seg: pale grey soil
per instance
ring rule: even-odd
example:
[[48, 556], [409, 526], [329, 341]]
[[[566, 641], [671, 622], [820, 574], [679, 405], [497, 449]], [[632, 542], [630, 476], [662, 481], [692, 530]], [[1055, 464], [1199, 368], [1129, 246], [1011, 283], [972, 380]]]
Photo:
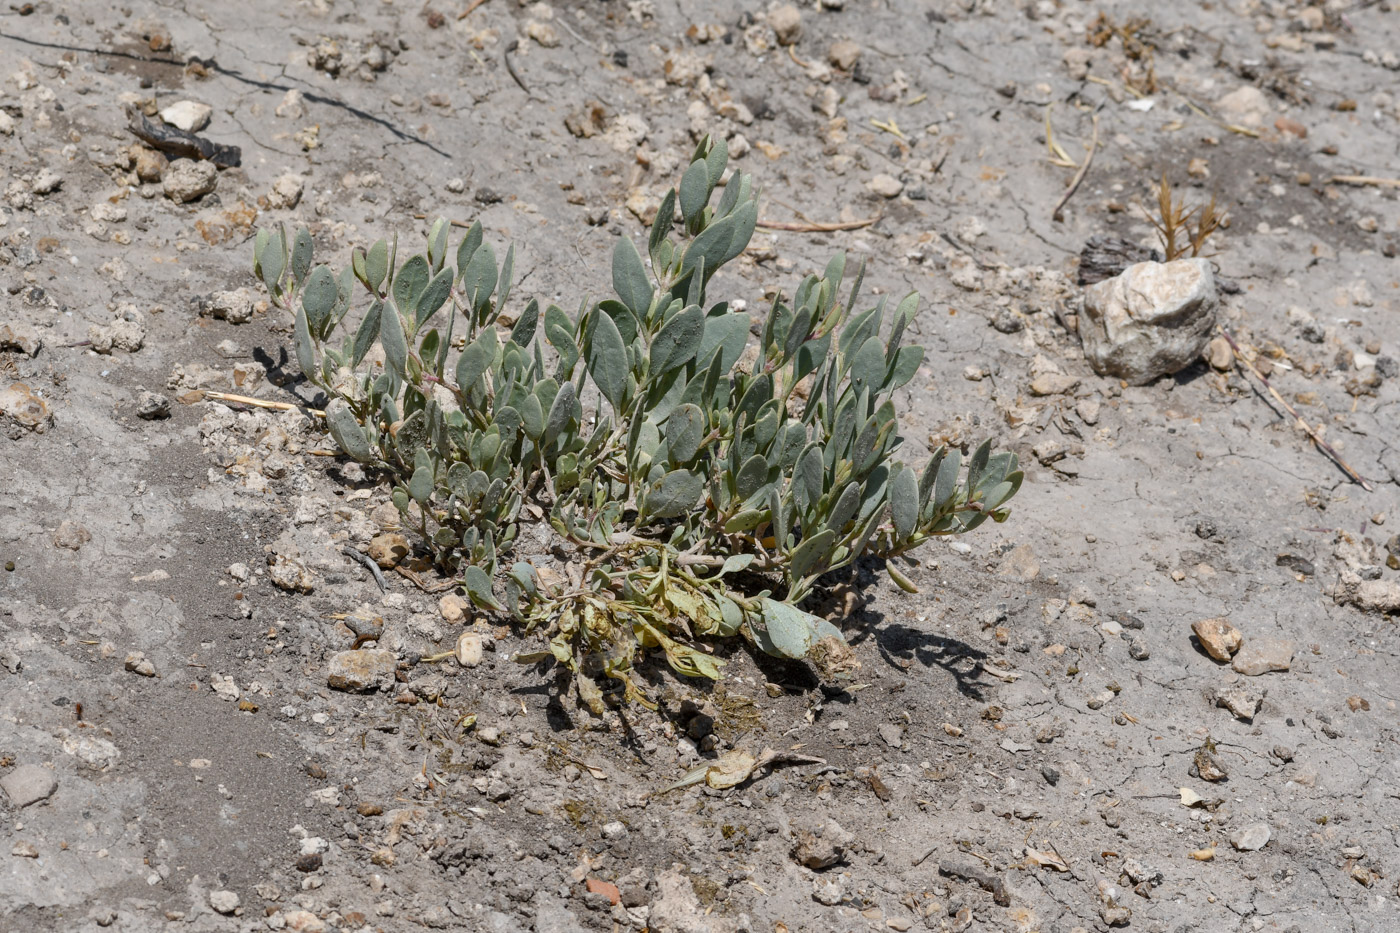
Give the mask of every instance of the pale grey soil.
[[[1400, 188], [1328, 184], [1332, 175], [1400, 176], [1395, 2], [1104, 4], [1115, 22], [1148, 15], [1160, 89], [1135, 110], [1121, 83], [1142, 78], [1142, 63], [1084, 41], [1099, 6], [1075, 1], [804, 5], [796, 58], [820, 67], [838, 38], [861, 47], [856, 73], [810, 74], [774, 43], [758, 5], [595, 2], [556, 5], [553, 48], [525, 36], [544, 11], [493, 0], [459, 21], [462, 2], [306, 2], [9, 4], [0, 19], [0, 105], [14, 132], [0, 137], [0, 321], [35, 327], [45, 343], [34, 358], [0, 348], [0, 388], [22, 381], [48, 402], [54, 425], [1, 440], [0, 583], [0, 778], [25, 763], [53, 768], [57, 792], [19, 811], [0, 793], [0, 930], [626, 930], [1106, 930], [1105, 884], [1139, 931], [1384, 931], [1398, 928], [1396, 623], [1332, 599], [1343, 570], [1397, 581], [1383, 546], [1399, 529]], [[867, 566], [863, 607], [837, 615], [863, 666], [846, 689], [819, 684], [812, 671], [724, 647], [730, 677], [709, 696], [717, 727], [697, 753], [683, 701], [706, 702], [702, 687], [647, 668], [666, 711], [594, 719], [560, 698], [553, 674], [509, 661], [527, 641], [503, 628], [479, 669], [403, 667], [393, 688], [360, 697], [326, 688], [326, 659], [352, 642], [337, 618], [367, 604], [401, 659], [450, 647], [459, 628], [402, 577], [383, 595], [340, 545], [365, 541], [384, 491], [329, 456], [314, 423], [298, 414], [240, 413], [188, 394], [198, 387], [315, 404], [288, 361], [289, 327], [271, 310], [242, 325], [199, 315], [199, 297], [252, 285], [250, 224], [309, 223], [328, 259], [386, 234], [420, 237], [435, 214], [483, 222], [493, 242], [518, 244], [516, 296], [576, 304], [607, 292], [612, 238], [643, 229], [623, 202], [664, 189], [705, 129], [744, 135], [768, 220], [882, 218], [856, 232], [765, 232], [716, 286], [761, 307], [766, 289], [793, 286], [840, 248], [871, 260], [868, 286], [926, 299], [916, 330], [930, 357], [906, 397], [904, 458], [919, 463], [930, 445], [995, 440], [1019, 452], [1029, 474], [1010, 521], [925, 553], [910, 597]], [[1221, 315], [1240, 341], [1273, 352], [1273, 382], [1377, 490], [1367, 494], [1313, 447], [1244, 375], [1199, 366], [1141, 389], [1090, 372], [1072, 332], [1078, 250], [1096, 232], [1150, 240], [1139, 204], [1164, 168], [1194, 204], [1215, 194], [1232, 223], [1212, 244], [1227, 293]], [[123, 100], [212, 104], [208, 138], [243, 147], [243, 167], [221, 171], [216, 192], [184, 207], [130, 183]], [[729, 791], [658, 792], [703, 757], [766, 746], [824, 758]], [[1190, 623], [1223, 614], [1249, 638], [1290, 639], [1292, 669], [1250, 678], [1208, 659], [1192, 639]], [[1057, 141], [1077, 161], [1097, 111], [1101, 149], [1062, 223], [1050, 216], [1074, 170], [1049, 164], [1043, 122], [1049, 102]], [[815, 873], [789, 855], [804, 831], [831, 818], [850, 836], [843, 863]], [[102, 356], [80, 343], [132, 305], [143, 320], [144, 347]], [[283, 593], [265, 575], [271, 549], [299, 552], [317, 581], [310, 596]], [[1215, 694], [1237, 684], [1264, 696], [1252, 723], [1215, 706]], [[286, 172], [305, 183], [298, 206], [250, 214]], [[1035, 398], [1028, 386], [1048, 365], [1080, 379], [1069, 392]], [[1211, 785], [1191, 773], [1197, 750], [1211, 742], [1229, 780]], [[308, 66], [308, 50], [333, 39], [346, 63], [338, 77]], [[602, 134], [576, 139], [564, 121], [600, 101]], [[1260, 851], [1236, 851], [1231, 834], [1262, 822], [1271, 838]], [[173, 400], [168, 421], [135, 416], [144, 390]], [[77, 552], [53, 544], [64, 520], [91, 534]], [[1257, 111], [1222, 103], [1238, 87], [1262, 88]], [[584, 877], [618, 883], [624, 905], [585, 891]], [[939, 865], [1003, 878], [1001, 897]], [[893, 200], [866, 189], [878, 173], [903, 182]], [[303, 92], [305, 115], [276, 115], [289, 88]], [[219, 889], [242, 898], [235, 917], [210, 910]], [[1220, 804], [1212, 811], [1182, 807], [1180, 787]], [[1066, 872], [1029, 863], [1026, 848], [1062, 858]], [[60, 187], [32, 193], [43, 169], [62, 174]], [[712, 42], [685, 37], [691, 24], [719, 26]], [[124, 669], [139, 650], [158, 676]], [[1095, 82], [1071, 73], [1082, 49]], [[317, 148], [294, 135], [316, 125]]]

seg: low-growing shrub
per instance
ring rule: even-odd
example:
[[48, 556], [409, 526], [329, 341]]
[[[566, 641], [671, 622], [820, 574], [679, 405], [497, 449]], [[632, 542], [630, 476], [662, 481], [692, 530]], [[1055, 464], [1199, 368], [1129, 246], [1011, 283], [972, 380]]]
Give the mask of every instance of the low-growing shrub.
[[[295, 353], [303, 374], [330, 398], [324, 412], [331, 435], [345, 454], [384, 473], [405, 526], [415, 528], [432, 559], [483, 610], [508, 613], [547, 639], [548, 648], [520, 660], [555, 660], [572, 672], [578, 697], [601, 712], [604, 683], [649, 706], [634, 668], [639, 648], [659, 648], [680, 674], [719, 677], [721, 663], [701, 640], [740, 636], [768, 653], [791, 658], [826, 656], [845, 650], [839, 628], [799, 608], [820, 577], [869, 554], [882, 559], [896, 583], [913, 589], [894, 561], [936, 536], [968, 532], [990, 517], [1001, 522], [1022, 479], [1015, 456], [980, 446], [964, 467], [959, 450], [938, 450], [920, 472], [891, 458], [902, 444], [893, 394], [916, 375], [925, 351], [905, 343], [918, 295], [858, 312], [863, 266], [848, 279], [844, 255], [801, 282], [790, 300], [775, 299], [761, 322], [706, 294], [714, 274], [746, 248], [758, 219], [751, 176], [735, 171], [712, 205], [728, 161], [725, 144], [704, 140], [676, 188], [665, 195], [646, 244], [651, 270], [630, 238], [620, 238], [611, 258], [614, 298], [582, 301], [576, 317], [532, 299], [507, 317], [515, 255], [511, 246], [500, 263], [477, 222], [451, 252], [447, 220], [432, 224], [425, 250], [400, 261], [396, 240], [356, 249], [342, 272], [314, 264], [310, 232], [258, 231], [253, 266], [276, 304], [295, 315]], [[565, 573], [540, 574], [526, 558], [562, 550]]]

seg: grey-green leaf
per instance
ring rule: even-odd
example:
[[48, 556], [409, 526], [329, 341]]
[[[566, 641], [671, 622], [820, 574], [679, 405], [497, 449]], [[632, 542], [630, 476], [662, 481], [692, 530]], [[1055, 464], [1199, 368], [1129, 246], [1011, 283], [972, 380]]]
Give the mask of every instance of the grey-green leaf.
[[613, 251], [612, 264], [612, 279], [614, 289], [622, 303], [640, 318], [648, 311], [653, 295], [652, 283], [637, 248], [629, 237], [623, 236], [618, 241]]
[[932, 500], [936, 510], [941, 510], [950, 502], [957, 488], [958, 475], [961, 467], [961, 452], [952, 449], [940, 465], [935, 481]]
[[682, 178], [679, 188], [679, 201], [683, 217], [687, 225], [692, 225], [703, 210], [712, 190], [707, 167], [704, 161], [694, 161], [688, 168]]
[[852, 388], [857, 395], [864, 389], [868, 388], [872, 394], [881, 389], [886, 372], [886, 362], [884, 348], [877, 335], [873, 335], [864, 341], [854, 355], [850, 365], [850, 378]]
[[765, 624], [762, 629], [755, 628], [754, 633], [760, 646], [765, 652], [775, 656], [799, 659], [805, 657], [821, 638], [832, 637], [844, 641], [839, 629], [825, 620], [805, 612], [787, 603], [765, 597], [761, 602], [763, 620]]
[[450, 224], [446, 218], [438, 217], [430, 228], [428, 236], [428, 254], [432, 270], [435, 272], [442, 269], [446, 253], [446, 246]]
[[726, 558], [719, 574], [722, 576], [729, 573], [742, 571], [748, 567], [755, 559], [755, 555], [751, 554], [733, 554]]
[[433, 473], [428, 467], [419, 465], [414, 471], [407, 486], [410, 496], [421, 505], [425, 505], [431, 496], [433, 489]]
[[372, 245], [366, 255], [365, 263], [366, 277], [371, 288], [378, 294], [388, 272], [388, 243], [382, 239]]
[[803, 540], [791, 554], [788, 570], [791, 578], [797, 580], [808, 575], [815, 568], [819, 568], [831, 551], [836, 537], [836, 532], [828, 528]]
[[988, 511], [995, 510], [1009, 498], [1013, 492], [1013, 483], [1004, 481], [991, 488], [986, 494], [983, 504], [983, 508]]
[[332, 437], [341, 450], [360, 463], [371, 463], [374, 459], [373, 451], [364, 431], [347, 403], [343, 399], [335, 398], [327, 406], [325, 412], [327, 425]]
[[705, 316], [703, 309], [698, 306], [690, 306], [674, 316], [664, 325], [651, 344], [649, 377], [653, 380], [693, 359], [699, 351], [704, 334]]
[[483, 243], [473, 253], [462, 276], [462, 289], [473, 311], [479, 314], [489, 301], [498, 281], [498, 269], [494, 252], [488, 243]]
[[975, 489], [981, 479], [990, 459], [991, 440], [987, 439], [975, 451], [969, 463], [967, 485], [969, 490]]
[[668, 189], [663, 198], [659, 209], [649, 234], [648, 242], [649, 252], [659, 274], [666, 263], [661, 261], [664, 257], [658, 252], [663, 244], [667, 244], [667, 237], [672, 227], [675, 207], [675, 189]]
[[739, 207], [730, 215], [712, 223], [691, 242], [686, 251], [681, 266], [682, 273], [692, 270], [702, 263], [707, 275], [711, 275], [721, 266], [742, 252], [751, 238], [757, 221], [757, 204], [751, 201]]
[[707, 317], [704, 322], [704, 336], [696, 358], [703, 364], [707, 364], [715, 350], [719, 350], [722, 370], [727, 373], [734, 365], [743, 353], [749, 337], [750, 320], [747, 314], [739, 313], [733, 313]]
[[847, 484], [839, 495], [828, 516], [826, 526], [839, 534], [843, 532], [847, 524], [854, 516], [859, 506], [861, 497], [861, 488], [859, 483], [852, 481]]
[[825, 476], [824, 464], [821, 448], [813, 443], [800, 456], [794, 469], [792, 479], [794, 495], [803, 503], [814, 503], [819, 499], [823, 491]]
[[898, 349], [896, 360], [884, 387], [888, 391], [902, 387], [910, 381], [918, 371], [923, 361], [925, 353], [924, 348], [919, 346], [908, 346]]
[[259, 228], [256, 233], [254, 239], [254, 274], [260, 278], [262, 277], [262, 260], [264, 252], [271, 239], [271, 233], [265, 228]]
[[528, 347], [534, 338], [538, 323], [539, 315], [539, 302], [535, 299], [531, 299], [512, 329], [509, 339], [522, 348]]
[[463, 581], [468, 595], [473, 603], [488, 610], [499, 611], [502, 607], [493, 594], [491, 580], [487, 573], [481, 568], [475, 565], [471, 565], [466, 568], [463, 575]]
[[279, 293], [280, 281], [286, 267], [287, 258], [285, 241], [281, 233], [274, 233], [269, 238], [267, 243], [262, 252], [260, 263], [263, 281], [269, 292], [275, 294]]
[[571, 422], [575, 424], [580, 414], [580, 405], [572, 382], [565, 382], [559, 389], [550, 408], [545, 430], [544, 441], [546, 446], [551, 444], [565, 431], [569, 429]]
[[464, 272], [472, 257], [483, 241], [483, 229], [479, 220], [473, 223], [459, 245], [457, 252], [457, 267], [459, 274]]
[[401, 313], [412, 316], [418, 300], [429, 282], [430, 276], [428, 260], [423, 256], [418, 254], [411, 257], [400, 268], [395, 276], [392, 288], [393, 299]]
[[574, 366], [578, 359], [579, 351], [574, 335], [574, 324], [561, 309], [552, 304], [546, 309], [544, 320], [546, 340], [556, 349], [560, 357], [558, 368], [562, 378], [569, 378]]
[[889, 491], [891, 517], [896, 542], [906, 542], [917, 526], [919, 515], [919, 499], [918, 482], [913, 470], [901, 464], [891, 480]]
[[667, 421], [665, 435], [673, 462], [680, 464], [688, 463], [696, 456], [705, 433], [705, 417], [703, 411], [695, 404], [685, 403], [678, 406], [670, 415]]
[[338, 294], [338, 285], [334, 274], [328, 266], [320, 265], [313, 270], [302, 291], [302, 304], [305, 311], [310, 330], [314, 334], [321, 334], [336, 305]]
[[784, 498], [779, 490], [778, 484], [769, 484], [769, 511], [772, 528], [772, 536], [777, 547], [785, 547], [788, 540], [790, 528], [790, 521], [793, 516], [793, 510], [784, 504]]
[[726, 140], [721, 136], [716, 138], [710, 151], [705, 160], [709, 185], [711, 190], [719, 184], [728, 161], [728, 149]]
[[401, 321], [397, 312], [392, 308], [386, 308], [381, 316], [380, 337], [386, 360], [394, 372], [401, 377], [406, 373], [408, 347]]
[[667, 472], [659, 482], [649, 489], [645, 498], [646, 513], [655, 518], [674, 518], [682, 516], [694, 508], [704, 490], [704, 480], [700, 475], [684, 469]]
[[895, 314], [896, 318], [906, 324], [916, 316], [920, 300], [920, 296], [918, 292], [909, 292], [899, 303], [896, 309]]
[[296, 283], [300, 287], [305, 280], [312, 261], [313, 245], [311, 234], [306, 227], [300, 227], [294, 236], [291, 254], [291, 270]]
[[513, 243], [508, 246], [506, 255], [502, 263], [499, 278], [499, 286], [496, 307], [498, 313], [506, 304], [513, 285], [513, 271], [515, 259], [515, 252]]
[[415, 318], [415, 330], [420, 329], [446, 302], [450, 296], [454, 278], [453, 269], [443, 269], [428, 284], [419, 298], [414, 310]]
[[383, 303], [376, 299], [370, 307], [356, 332], [352, 348], [351, 367], [358, 367], [375, 341], [379, 336]]
[[308, 324], [307, 316], [304, 308], [297, 310], [294, 327], [294, 336], [295, 350], [299, 366], [303, 374], [309, 379], [315, 381], [317, 372], [314, 346]]
[[537, 395], [528, 392], [521, 401], [519, 408], [523, 432], [533, 441], [538, 441], [542, 435], [545, 427], [544, 412], [541, 401]]
[[767, 480], [769, 472], [769, 464], [767, 458], [760, 454], [754, 454], [742, 464], [735, 478], [737, 494], [740, 501], [746, 500], [761, 488]]
[[602, 393], [620, 417], [625, 397], [629, 370], [626, 348], [616, 324], [610, 316], [604, 313], [594, 313], [591, 317], [591, 334], [588, 347], [586, 364], [590, 374]]
[[488, 327], [481, 332], [473, 342], [464, 349], [458, 360], [455, 373], [458, 388], [463, 391], [471, 389], [494, 362], [499, 348], [498, 340], [494, 328]]
[[769, 514], [766, 509], [750, 509], [739, 512], [729, 519], [724, 526], [724, 531], [729, 534], [735, 534], [754, 530], [768, 518]]

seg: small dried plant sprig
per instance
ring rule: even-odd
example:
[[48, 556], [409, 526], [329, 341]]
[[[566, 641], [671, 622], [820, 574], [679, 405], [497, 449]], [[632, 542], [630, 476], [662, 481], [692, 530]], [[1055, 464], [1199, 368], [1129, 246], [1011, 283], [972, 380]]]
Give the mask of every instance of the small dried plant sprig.
[[1228, 215], [1218, 210], [1214, 195], [1206, 205], [1187, 209], [1184, 196], [1179, 202], [1173, 199], [1170, 183], [1164, 170], [1157, 186], [1156, 216], [1145, 210], [1148, 219], [1157, 230], [1166, 261], [1170, 262], [1188, 255], [1193, 258], [1200, 257], [1210, 236], [1228, 223]]

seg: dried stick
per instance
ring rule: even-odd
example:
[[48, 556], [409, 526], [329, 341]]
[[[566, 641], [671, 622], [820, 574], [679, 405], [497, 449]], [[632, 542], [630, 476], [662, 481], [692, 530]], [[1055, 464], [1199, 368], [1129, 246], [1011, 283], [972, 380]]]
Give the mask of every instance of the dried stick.
[[900, 130], [894, 120], [883, 121], [873, 118], [869, 121], [874, 127], [895, 136], [902, 141], [907, 141], [907, 137], [902, 130]]
[[480, 6], [484, 4], [488, 0], [472, 0], [463, 12], [458, 15], [457, 19], [460, 20], [464, 19]]
[[458, 586], [460, 581], [456, 580], [449, 580], [431, 584], [425, 582], [419, 574], [401, 565], [395, 565], [393, 569], [411, 582], [423, 592], [429, 594], [444, 592]]
[[377, 563], [365, 553], [347, 545], [342, 548], [343, 553], [365, 566], [371, 573], [380, 591], [384, 592], [388, 589], [385, 579]]
[[1336, 175], [1328, 179], [1329, 183], [1339, 183], [1357, 186], [1371, 186], [1400, 188], [1400, 178], [1387, 178], [1372, 176], [1350, 175]]
[[759, 220], [756, 225], [761, 228], [784, 231], [809, 233], [818, 232], [833, 232], [860, 229], [872, 225], [880, 219], [880, 215], [876, 215], [866, 219], [846, 222], [823, 223], [819, 222], [797, 223], [763, 220]]
[[1049, 159], [1051, 163], [1060, 167], [1076, 167], [1075, 163], [1064, 149], [1056, 142], [1050, 117], [1053, 107], [1053, 102], [1046, 106], [1044, 118], [1047, 148], [1050, 154]]
[[[451, 219], [449, 222], [450, 226], [458, 228], [469, 229], [471, 228], [472, 224], [462, 221]], [[427, 219], [427, 215], [422, 213], [416, 213], [411, 216], [418, 220], [423, 220]]]
[[1079, 188], [1091, 165], [1098, 145], [1098, 135], [1099, 125], [1098, 114], [1094, 114], [1092, 118], [1092, 137], [1083, 162], [1067, 190], [1058, 203], [1052, 213], [1052, 217], [1055, 222], [1063, 222], [1063, 209]]
[[1297, 425], [1303, 429], [1317, 446], [1324, 452], [1354, 481], [1367, 491], [1374, 491], [1374, 487], [1348, 464], [1302, 417], [1282, 396], [1270, 383], [1266, 377], [1244, 356], [1240, 348], [1229, 332], [1222, 327], [1220, 332], [1231, 346], [1235, 359], [1241, 363], [1260, 381], [1270, 394], [1296, 421]]
[[541, 101], [544, 99], [536, 97], [523, 80], [515, 68], [510, 56], [519, 48], [519, 41], [514, 39], [503, 49], [503, 60], [509, 74], [514, 81], [527, 95], [531, 100]]
[[1184, 94], [1175, 88], [1171, 88], [1186, 104], [1189, 108], [1202, 117], [1226, 130], [1252, 138], [1259, 138], [1261, 133], [1250, 128], [1226, 122], [1211, 114]]
[[323, 411], [296, 404], [265, 400], [239, 395], [210, 391], [203, 391], [204, 397], [222, 401], [230, 402], [279, 411], [298, 410], [322, 417], [326, 417]]

